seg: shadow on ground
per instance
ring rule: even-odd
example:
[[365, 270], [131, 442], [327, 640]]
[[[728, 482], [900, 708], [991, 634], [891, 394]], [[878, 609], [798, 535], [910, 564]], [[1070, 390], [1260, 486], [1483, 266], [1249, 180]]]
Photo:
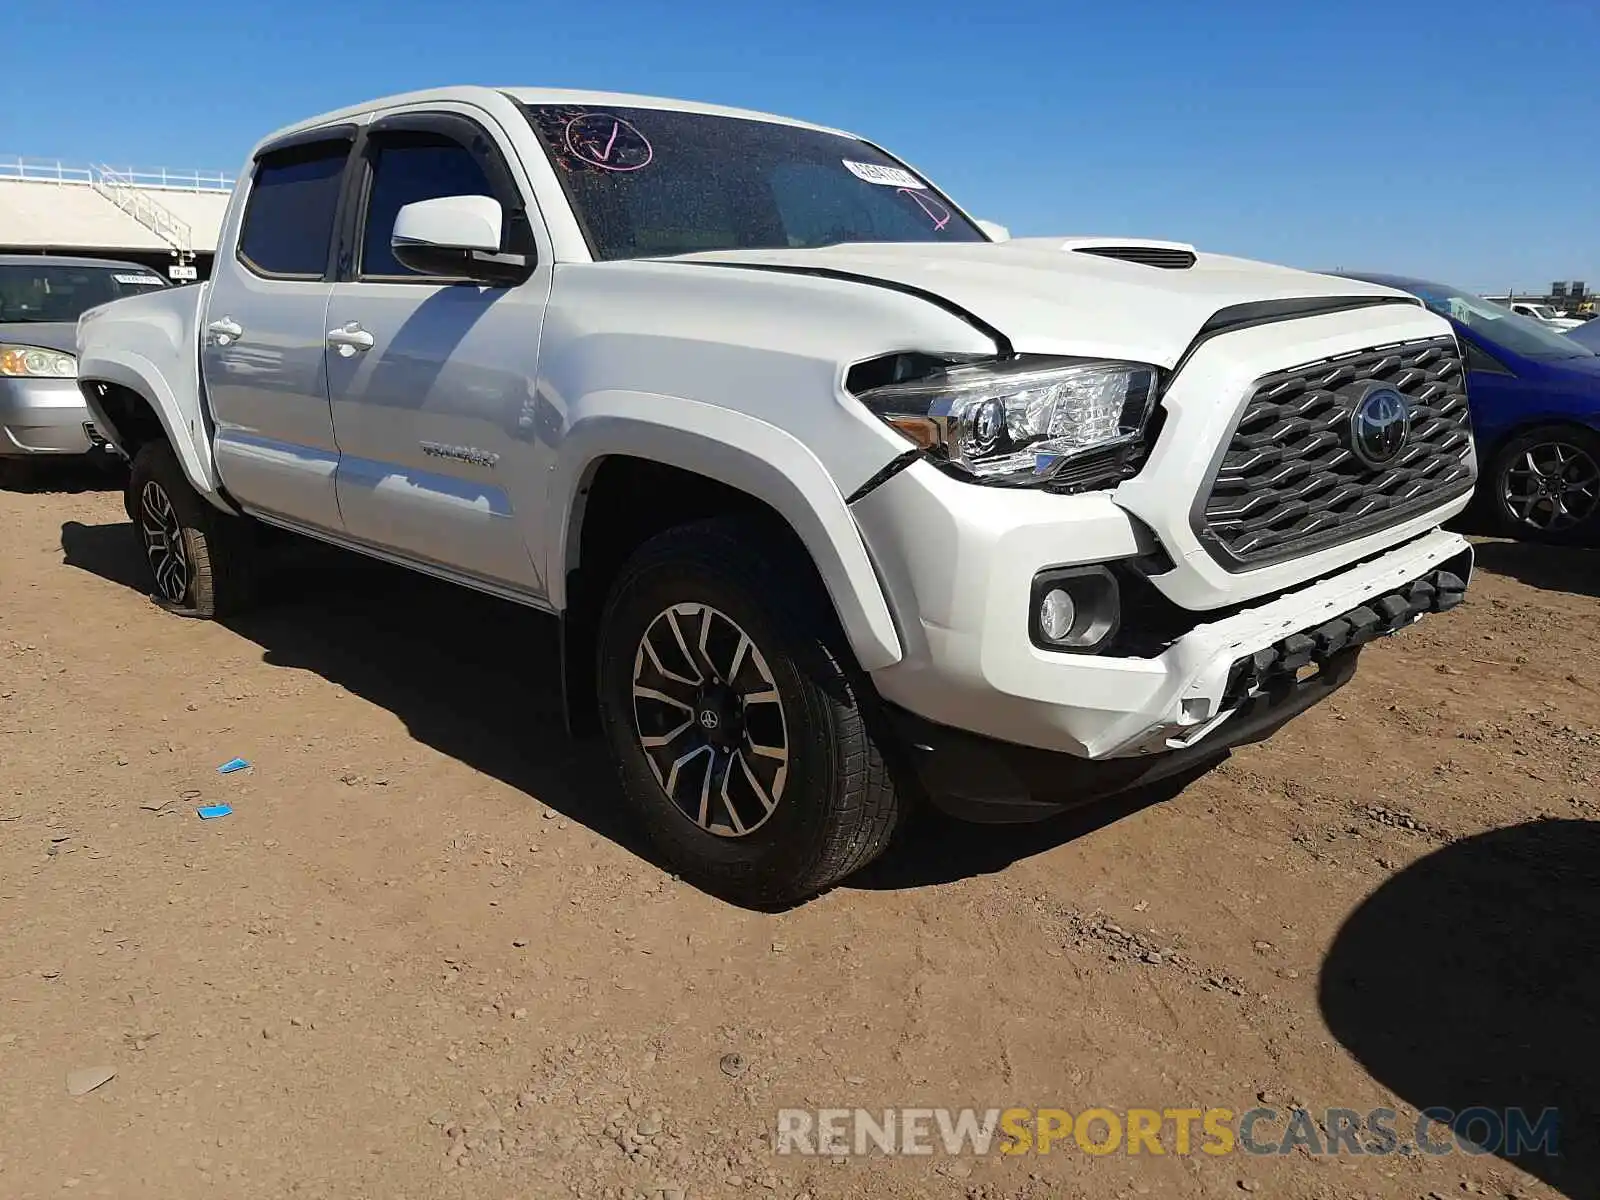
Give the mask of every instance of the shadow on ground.
[[0, 461], [0, 490], [29, 494], [77, 494], [90, 492], [121, 491], [127, 484], [127, 470], [122, 461], [104, 453], [91, 457], [33, 458], [7, 458]]
[[1516, 579], [1530, 586], [1544, 590], [1566, 592], [1600, 598], [1600, 550], [1546, 545], [1504, 540], [1479, 542], [1475, 547], [1477, 566], [1496, 574]]
[[[319, 544], [292, 539], [272, 571], [262, 605], [226, 624], [262, 648], [265, 663], [308, 670], [395, 714], [416, 740], [532, 796], [644, 858], [653, 857], [624, 815], [606, 753], [597, 740], [574, 742], [565, 733], [560, 689], [558, 631], [555, 621], [525, 608]], [[920, 812], [895, 847], [874, 867], [849, 881], [851, 887], [894, 889], [933, 885], [995, 871], [1095, 830], [1138, 808], [1175, 796], [1192, 774], [1037, 825], [983, 827], [954, 822], [932, 811]], [[65, 563], [145, 594], [150, 590], [138, 545], [128, 524], [91, 526], [72, 522], [61, 530]]]
[[[514, 787], [635, 852], [644, 852], [614, 801], [611, 773], [596, 745], [569, 740], [562, 718], [556, 624], [539, 613], [414, 573], [295, 538], [276, 552], [259, 605], [225, 623], [231, 630], [259, 645], [266, 664], [308, 670], [395, 714], [418, 741]], [[66, 563], [144, 594], [151, 590], [140, 551], [129, 524], [89, 525], [73, 522], [63, 526], [61, 543]]]
[[[1523, 1169], [1573, 1197], [1600, 1197], [1600, 1102], [1593, 1085], [1600, 1072], [1600, 822], [1551, 820], [1508, 827], [1455, 843], [1413, 864], [1380, 887], [1346, 920], [1325, 960], [1320, 981], [1320, 1004], [1329, 1029], [1377, 1080], [1418, 1110], [1439, 1106], [1460, 1113], [1479, 1105], [1501, 1114], [1518, 1107], [1535, 1123], [1545, 1108], [1559, 1109], [1559, 1155], [1501, 1153]], [[1490, 1127], [1481, 1122], [1467, 1136], [1481, 1140]]]
[[1172, 799], [1192, 782], [1218, 765], [1211, 763], [1038, 823], [1011, 825], [981, 825], [955, 820], [929, 808], [921, 809], [900, 838], [878, 862], [846, 882], [847, 887], [877, 890], [890, 890], [936, 885], [1003, 870], [1012, 863], [1043, 853], [1095, 831], [1141, 809]]

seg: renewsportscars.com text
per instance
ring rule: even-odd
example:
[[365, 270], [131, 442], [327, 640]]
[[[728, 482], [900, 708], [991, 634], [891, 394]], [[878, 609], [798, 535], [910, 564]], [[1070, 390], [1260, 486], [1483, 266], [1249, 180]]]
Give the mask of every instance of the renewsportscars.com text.
[[1316, 1156], [1448, 1155], [1452, 1154], [1557, 1155], [1560, 1114], [1554, 1109], [1428, 1108], [1409, 1120], [1393, 1109], [1327, 1108], [1318, 1113], [1308, 1109], [1189, 1107], [1068, 1110], [1064, 1108], [907, 1108], [895, 1109], [784, 1109], [778, 1111], [773, 1149], [779, 1155], [965, 1155], [969, 1156], [1074, 1153], [1093, 1155], [1285, 1155], [1299, 1149]]

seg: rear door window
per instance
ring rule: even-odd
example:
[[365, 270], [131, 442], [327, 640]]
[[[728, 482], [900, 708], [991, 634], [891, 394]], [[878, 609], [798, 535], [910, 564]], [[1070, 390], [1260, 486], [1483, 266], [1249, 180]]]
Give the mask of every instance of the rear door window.
[[315, 280], [325, 277], [349, 143], [344, 139], [296, 146], [264, 155], [257, 161], [239, 239], [239, 257], [254, 273], [275, 278]]

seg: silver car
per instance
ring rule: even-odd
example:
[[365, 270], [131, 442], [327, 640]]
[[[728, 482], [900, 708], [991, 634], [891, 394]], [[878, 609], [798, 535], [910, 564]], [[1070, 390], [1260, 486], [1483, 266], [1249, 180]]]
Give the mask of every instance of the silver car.
[[74, 338], [77, 318], [86, 308], [169, 285], [157, 272], [138, 264], [97, 259], [33, 255], [0, 255], [0, 476], [26, 460], [44, 456], [82, 455], [103, 451], [107, 443], [97, 434], [78, 388]]

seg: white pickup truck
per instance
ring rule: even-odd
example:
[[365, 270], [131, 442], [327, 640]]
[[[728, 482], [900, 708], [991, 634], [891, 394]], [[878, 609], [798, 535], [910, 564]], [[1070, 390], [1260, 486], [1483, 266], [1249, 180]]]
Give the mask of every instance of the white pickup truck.
[[116, 301], [81, 318], [77, 373], [97, 427], [133, 461], [128, 503], [160, 601], [179, 613], [218, 618], [247, 602], [261, 524], [305, 534], [560, 616], [569, 724], [607, 737], [626, 797], [669, 864], [701, 885], [747, 903], [786, 902], [812, 895], [874, 859], [919, 798], [981, 821], [1028, 820], [1212, 759], [1266, 734], [1349, 679], [1362, 644], [1460, 602], [1473, 563], [1469, 544], [1440, 525], [1469, 502], [1476, 469], [1459, 349], [1446, 322], [1393, 289], [1197, 252], [1181, 243], [1109, 238], [1013, 238], [973, 219], [909, 165], [857, 136], [778, 117], [661, 99], [566, 91], [453, 88], [374, 101], [298, 124], [260, 142], [240, 175], [209, 284]]
[[1514, 312], [1533, 321], [1543, 327], [1559, 333], [1567, 333], [1585, 323], [1577, 318], [1569, 317], [1549, 304], [1533, 302], [1508, 301], [1504, 304]]

